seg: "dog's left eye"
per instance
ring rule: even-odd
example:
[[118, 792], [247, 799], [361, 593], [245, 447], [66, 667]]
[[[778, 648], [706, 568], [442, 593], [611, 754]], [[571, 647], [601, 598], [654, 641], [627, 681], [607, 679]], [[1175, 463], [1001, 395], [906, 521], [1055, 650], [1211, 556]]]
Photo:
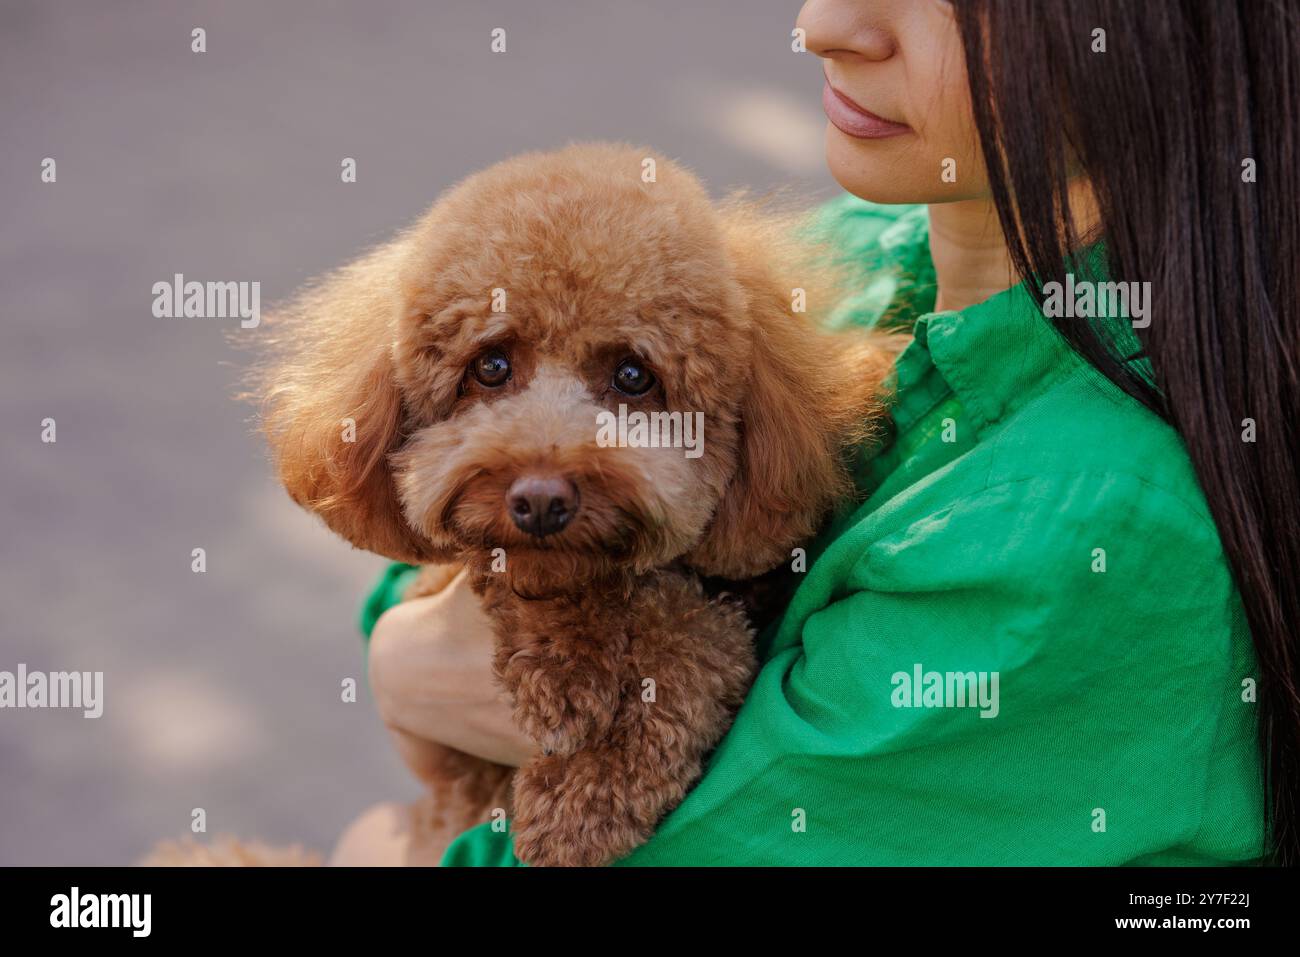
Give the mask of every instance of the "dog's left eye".
[[494, 349], [482, 354], [471, 363], [471, 372], [477, 381], [485, 386], [492, 387], [500, 386], [510, 378], [511, 368], [509, 360], [502, 350]]
[[629, 358], [620, 362], [613, 376], [612, 385], [616, 390], [630, 396], [637, 396], [645, 394], [655, 383], [655, 378], [639, 359]]

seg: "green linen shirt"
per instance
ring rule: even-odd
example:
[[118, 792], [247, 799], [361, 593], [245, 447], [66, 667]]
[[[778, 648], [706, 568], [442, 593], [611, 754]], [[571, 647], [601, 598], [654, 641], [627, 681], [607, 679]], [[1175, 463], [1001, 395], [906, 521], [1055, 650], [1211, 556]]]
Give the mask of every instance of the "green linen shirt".
[[[936, 312], [924, 207], [882, 207], [846, 196], [824, 207], [821, 221], [844, 259], [862, 270], [859, 291], [836, 311], [835, 323], [911, 323], [916, 339], [898, 360], [894, 434], [877, 448], [864, 449], [857, 479], [865, 501], [836, 519], [811, 551], [809, 567], [782, 620], [759, 641], [762, 667], [748, 698], [695, 788], [624, 865], [1185, 865], [1258, 861], [1263, 843], [1263, 790], [1251, 683], [1256, 666], [1245, 620], [1217, 534], [1179, 436], [1072, 354], [1020, 286], [960, 312]], [[457, 838], [443, 860], [446, 865], [517, 865], [508, 834], [484, 825]], [[365, 628], [398, 597], [411, 570], [394, 565], [367, 605]]]

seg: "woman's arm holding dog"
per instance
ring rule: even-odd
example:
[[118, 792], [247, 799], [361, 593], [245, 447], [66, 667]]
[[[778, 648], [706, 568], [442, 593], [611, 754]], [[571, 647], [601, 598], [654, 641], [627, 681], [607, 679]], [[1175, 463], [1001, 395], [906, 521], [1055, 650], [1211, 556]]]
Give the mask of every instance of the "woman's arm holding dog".
[[391, 731], [400, 754], [416, 776], [427, 780], [437, 743], [498, 763], [519, 767], [533, 755], [536, 746], [514, 726], [511, 703], [492, 675], [494, 641], [490, 623], [463, 574], [437, 594], [404, 602], [383, 613], [374, 628], [369, 655], [370, 681], [380, 714]]

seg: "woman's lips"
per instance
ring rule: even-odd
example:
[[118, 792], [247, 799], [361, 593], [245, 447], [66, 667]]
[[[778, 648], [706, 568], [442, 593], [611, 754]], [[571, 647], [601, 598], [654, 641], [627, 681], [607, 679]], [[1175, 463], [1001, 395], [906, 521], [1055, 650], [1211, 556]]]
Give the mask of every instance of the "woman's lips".
[[834, 89], [827, 78], [824, 84], [822, 100], [824, 110], [830, 122], [843, 133], [856, 138], [877, 139], [889, 137], [909, 132], [911, 128], [906, 125], [888, 121], [867, 111]]

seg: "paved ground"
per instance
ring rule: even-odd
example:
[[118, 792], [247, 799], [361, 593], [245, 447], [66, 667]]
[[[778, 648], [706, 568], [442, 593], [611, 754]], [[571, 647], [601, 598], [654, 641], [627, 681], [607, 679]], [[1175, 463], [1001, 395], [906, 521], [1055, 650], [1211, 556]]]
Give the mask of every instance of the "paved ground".
[[[209, 829], [327, 847], [352, 815], [372, 801], [415, 793], [388, 745], [365, 690], [355, 608], [382, 561], [351, 550], [297, 511], [274, 484], [234, 393], [242, 355], [225, 341], [233, 321], [154, 319], [150, 286], [180, 272], [193, 279], [259, 280], [267, 303], [413, 218], [441, 189], [464, 174], [514, 152], [588, 137], [644, 141], [695, 166], [714, 187], [791, 185], [824, 197], [833, 191], [822, 167], [818, 67], [788, 49], [798, 3], [779, 0], [515, 0], [408, 2], [5, 2], [0, 3], [0, 406], [4, 411], [0, 440], [0, 669], [105, 671], [105, 713], [97, 722], [58, 711], [0, 711], [0, 864], [128, 863], [159, 837], [186, 832], [192, 807], [206, 808]], [[339, 701], [344, 677], [362, 680], [359, 703]], [[359, 182], [340, 184], [340, 160], [357, 158]], [[507, 53], [489, 52], [491, 28], [507, 29]], [[190, 53], [190, 30], [207, 29], [207, 53]], [[57, 160], [57, 183], [40, 183], [42, 158]], [[208, 572], [191, 573], [191, 549], [206, 548]], [[57, 443], [39, 441], [44, 418], [57, 420]]]

